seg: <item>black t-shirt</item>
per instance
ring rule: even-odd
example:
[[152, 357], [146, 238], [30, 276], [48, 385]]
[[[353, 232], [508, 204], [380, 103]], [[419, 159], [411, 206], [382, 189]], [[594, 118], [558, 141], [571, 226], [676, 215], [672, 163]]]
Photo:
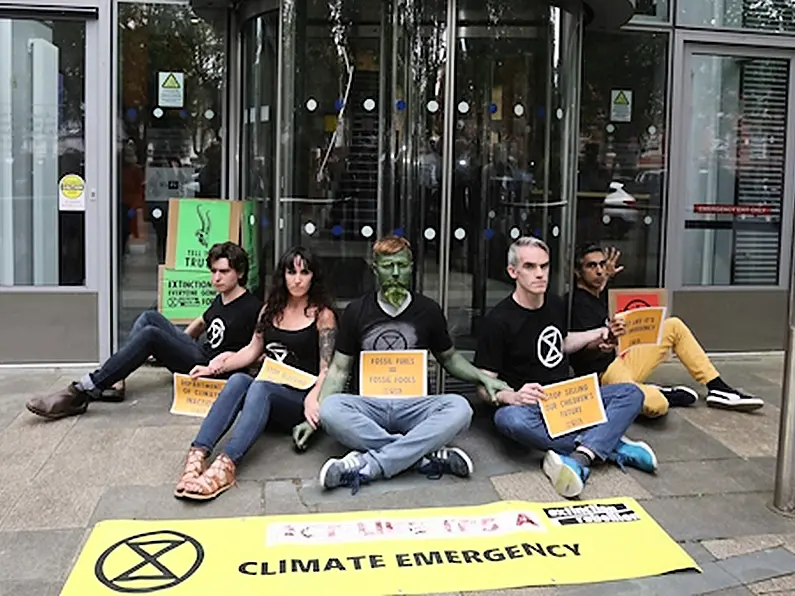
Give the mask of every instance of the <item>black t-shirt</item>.
[[[607, 293], [603, 293], [599, 298], [581, 288], [575, 288], [572, 296], [571, 313], [571, 320], [569, 326], [569, 331], [576, 332], [587, 331], [605, 326], [608, 319]], [[595, 373], [602, 374], [615, 359], [615, 352], [606, 352], [596, 349], [584, 349], [570, 356], [571, 365], [577, 376]], [[568, 294], [565, 301], [568, 305]]]
[[493, 372], [515, 390], [519, 390], [525, 383], [537, 383], [545, 385], [569, 379], [568, 361], [563, 348], [566, 326], [566, 310], [564, 302], [559, 296], [547, 293], [542, 308], [533, 310], [522, 307], [514, 299], [512, 295], [505, 298], [490, 311], [483, 322], [475, 357], [475, 364], [478, 368]]
[[361, 351], [412, 350], [428, 350], [436, 356], [450, 349], [453, 344], [448, 332], [446, 319], [440, 307], [437, 303], [421, 294], [412, 293], [412, 299], [408, 307], [398, 315], [393, 317], [385, 313], [378, 303], [376, 292], [371, 292], [351, 302], [343, 313], [334, 349], [344, 355], [356, 357], [352, 377], [352, 391], [358, 387], [358, 356]]
[[206, 340], [202, 348], [209, 361], [220, 353], [228, 351], [237, 351], [248, 345], [253, 335], [262, 305], [261, 301], [247, 290], [241, 295], [227, 304], [223, 304], [221, 294], [217, 295], [209, 307], [202, 316], [205, 324]]

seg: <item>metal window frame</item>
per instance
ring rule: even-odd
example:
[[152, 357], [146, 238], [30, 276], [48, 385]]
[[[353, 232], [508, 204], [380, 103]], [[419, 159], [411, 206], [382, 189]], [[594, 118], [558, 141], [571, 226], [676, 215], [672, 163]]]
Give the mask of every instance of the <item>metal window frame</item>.
[[687, 134], [686, 128], [689, 124], [686, 101], [691, 88], [687, 69], [692, 55], [699, 54], [727, 56], [788, 59], [790, 66], [789, 76], [784, 173], [784, 185], [782, 201], [778, 283], [774, 285], [719, 285], [701, 286], [685, 285], [683, 278], [683, 263], [684, 253], [681, 243], [672, 243], [666, 252], [665, 285], [671, 292], [745, 292], [779, 290], [787, 290], [790, 269], [793, 225], [793, 217], [795, 213], [795, 170], [795, 52], [792, 48], [791, 38], [778, 39], [765, 35], [758, 35], [741, 32], [689, 31], [675, 31], [673, 43], [674, 49], [673, 71], [676, 77], [671, 81], [672, 97], [670, 156], [677, 156], [669, 161], [669, 176], [668, 213], [665, 238], [674, 238], [682, 231], [686, 213], [682, 192], [685, 181], [684, 173], [687, 167], [685, 147]]

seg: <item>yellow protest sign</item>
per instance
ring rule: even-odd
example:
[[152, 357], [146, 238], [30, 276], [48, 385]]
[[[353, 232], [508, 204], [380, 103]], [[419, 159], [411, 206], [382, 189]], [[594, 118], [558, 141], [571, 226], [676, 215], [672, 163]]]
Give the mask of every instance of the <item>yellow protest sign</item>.
[[220, 392], [226, 384], [226, 380], [202, 378], [193, 379], [188, 375], [176, 373], [173, 376], [173, 400], [170, 412], [174, 414], [199, 417], [205, 417]]
[[427, 395], [427, 350], [389, 350], [387, 351], [363, 351], [360, 355], [360, 373], [359, 377], [360, 395], [368, 397], [421, 397]]
[[666, 306], [639, 308], [615, 314], [624, 320], [627, 332], [619, 338], [618, 348], [620, 354], [634, 346], [648, 344], [659, 344], [662, 326], [666, 313]]
[[548, 433], [553, 438], [606, 422], [607, 419], [599, 388], [598, 376], [594, 374], [576, 378], [543, 387], [547, 398], [539, 403]]
[[266, 358], [261, 369], [256, 378], [259, 381], [267, 381], [288, 386], [296, 389], [303, 390], [309, 389], [315, 384], [317, 377], [301, 370], [270, 358]]
[[464, 507], [218, 519], [138, 521], [126, 520], [101, 521], [92, 529], [60, 596], [110, 596], [126, 593], [156, 592], [165, 596], [217, 596], [221, 594], [304, 594], [345, 595], [357, 595], [414, 594], [504, 589], [527, 586], [577, 584], [629, 579], [687, 570], [701, 571], [693, 560], [632, 498], [617, 498], [578, 502], [546, 503], [507, 501]]

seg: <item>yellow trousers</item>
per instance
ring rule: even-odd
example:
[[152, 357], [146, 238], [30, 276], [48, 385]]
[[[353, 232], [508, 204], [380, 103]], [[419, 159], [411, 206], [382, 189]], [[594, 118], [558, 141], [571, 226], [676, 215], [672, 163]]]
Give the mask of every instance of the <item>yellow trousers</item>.
[[668, 401], [657, 388], [643, 383], [657, 366], [668, 358], [671, 351], [675, 353], [695, 381], [703, 385], [719, 376], [719, 374], [690, 330], [679, 318], [671, 317], [664, 321], [660, 344], [635, 346], [631, 348], [621, 357], [617, 357], [602, 375], [601, 383], [605, 385], [630, 382], [638, 385], [644, 393], [643, 415], [651, 418], [665, 415], [669, 407]]

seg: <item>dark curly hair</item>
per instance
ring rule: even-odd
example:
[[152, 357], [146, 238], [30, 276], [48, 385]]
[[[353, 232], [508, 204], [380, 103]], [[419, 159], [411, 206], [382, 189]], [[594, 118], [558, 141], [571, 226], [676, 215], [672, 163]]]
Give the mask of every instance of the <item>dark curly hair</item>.
[[245, 250], [239, 245], [235, 243], [227, 241], [222, 243], [216, 243], [210, 249], [207, 256], [206, 263], [208, 269], [212, 269], [213, 264], [218, 260], [222, 258], [226, 258], [231, 268], [239, 274], [239, 285], [245, 287], [248, 281], [249, 263], [249, 259]]
[[333, 309], [332, 300], [326, 287], [324, 275], [317, 259], [309, 250], [301, 246], [296, 246], [283, 253], [273, 274], [271, 284], [266, 299], [266, 306], [257, 324], [256, 331], [261, 334], [268, 326], [273, 326], [275, 320], [281, 315], [287, 304], [290, 295], [285, 282], [285, 272], [294, 270], [294, 262], [297, 256], [302, 260], [307, 270], [311, 271], [313, 275], [308, 295], [307, 311], [311, 308], [316, 308], [318, 312], [326, 308]]

